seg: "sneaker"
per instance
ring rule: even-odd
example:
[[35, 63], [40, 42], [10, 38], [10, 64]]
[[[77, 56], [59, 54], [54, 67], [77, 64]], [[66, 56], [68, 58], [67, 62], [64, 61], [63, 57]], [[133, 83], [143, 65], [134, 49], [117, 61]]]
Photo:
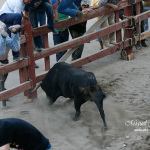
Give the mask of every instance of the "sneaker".
[[19, 25], [13, 25], [8, 28], [12, 33], [16, 33], [20, 28], [21, 30], [21, 26]]
[[111, 47], [115, 45], [107, 43], [106, 43], [103, 43], [103, 46], [107, 47]]
[[8, 34], [5, 30], [1, 30], [0, 33], [3, 38], [5, 38], [9, 35]]
[[116, 45], [117, 44], [116, 41], [112, 40], [111, 39], [110, 44], [112, 44]]
[[20, 57], [13, 57], [13, 61], [20, 61]]
[[39, 67], [35, 62], [35, 68], [39, 68]]
[[13, 57], [13, 61], [21, 61], [25, 59], [25, 57]]
[[83, 14], [82, 12], [78, 10], [75, 18], [75, 21], [78, 21], [82, 18]]
[[54, 34], [59, 34], [59, 32], [53, 27], [51, 27], [47, 26], [47, 28], [51, 30]]

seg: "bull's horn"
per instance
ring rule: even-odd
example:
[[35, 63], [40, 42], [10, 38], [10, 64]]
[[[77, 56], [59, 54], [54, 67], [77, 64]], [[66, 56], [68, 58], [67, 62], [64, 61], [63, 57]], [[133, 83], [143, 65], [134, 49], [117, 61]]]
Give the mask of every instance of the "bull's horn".
[[42, 82], [39, 82], [37, 85], [31, 92], [35, 92], [41, 85]]
[[85, 88], [79, 88], [80, 92], [84, 92], [85, 90]]

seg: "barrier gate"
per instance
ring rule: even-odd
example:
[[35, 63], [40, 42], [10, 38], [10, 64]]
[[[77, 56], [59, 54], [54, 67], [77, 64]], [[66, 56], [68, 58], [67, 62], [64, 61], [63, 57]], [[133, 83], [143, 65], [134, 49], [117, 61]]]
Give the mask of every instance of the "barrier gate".
[[[129, 60], [133, 59], [133, 53], [132, 48], [134, 45], [138, 48], [140, 48], [140, 44], [136, 45], [137, 41], [150, 37], [150, 31], [141, 33], [140, 29], [141, 21], [150, 17], [150, 11], [145, 12], [140, 14], [140, 2], [143, 0], [126, 0], [122, 2], [117, 11], [115, 11], [115, 19], [116, 23], [106, 28], [94, 32], [95, 30], [104, 20], [98, 21], [90, 27], [84, 35], [78, 38], [63, 43], [50, 48], [48, 44], [48, 33], [52, 31], [47, 29], [46, 25], [35, 29], [32, 28], [29, 20], [27, 20], [23, 23], [25, 31], [23, 37], [21, 41], [21, 48], [20, 52], [22, 57], [26, 58], [23, 60], [18, 62], [14, 62], [4, 66], [0, 67], [0, 75], [2, 76], [5, 74], [19, 69], [20, 84], [10, 89], [4, 91], [0, 89], [0, 101], [3, 101], [3, 106], [6, 106], [6, 99], [13, 96], [18, 94], [24, 92], [24, 96], [33, 99], [37, 98], [37, 91], [32, 93], [31, 91], [36, 85], [36, 83], [40, 82], [44, 77], [49, 69], [51, 68], [50, 63], [50, 56], [57, 53], [65, 50], [70, 49], [59, 61], [64, 61], [72, 54], [76, 47], [82, 44], [86, 43], [99, 37], [102, 37], [113, 32], [116, 32], [116, 38], [117, 44], [111, 47], [95, 53], [89, 56], [71, 62], [72, 65], [79, 67], [86, 64], [106, 56], [114, 53], [120, 50], [122, 58]], [[76, 21], [72, 18], [71, 18], [57, 22], [55, 24], [56, 29], [66, 28], [72, 25], [89, 20], [96, 17], [104, 15], [108, 15], [113, 11], [109, 8], [102, 8], [91, 11], [87, 14], [84, 14], [80, 21]], [[44, 47], [44, 51], [34, 54], [33, 51], [34, 47], [32, 38], [41, 35], [43, 35]], [[35, 66], [34, 64], [36, 60], [42, 59], [44, 57], [45, 67], [45, 72], [41, 73], [40, 75], [36, 76], [35, 71]], [[124, 9], [124, 20], [119, 23], [119, 9]], [[132, 16], [132, 11], [133, 3], [136, 3], [136, 16]], [[132, 30], [135, 25], [137, 31], [135, 34]], [[121, 28], [124, 32], [124, 37], [122, 41]]]

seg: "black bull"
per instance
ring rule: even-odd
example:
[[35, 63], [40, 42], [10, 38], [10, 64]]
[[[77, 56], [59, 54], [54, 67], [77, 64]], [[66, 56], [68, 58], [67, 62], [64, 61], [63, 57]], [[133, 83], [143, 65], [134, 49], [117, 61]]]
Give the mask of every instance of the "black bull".
[[95, 75], [91, 72], [87, 72], [71, 65], [63, 62], [60, 63], [56, 63], [50, 70], [42, 81], [33, 91], [35, 91], [38, 87], [42, 86], [41, 87], [45, 92], [50, 102], [50, 104], [52, 104], [56, 101], [59, 96], [63, 96], [66, 98], [74, 98], [74, 105], [76, 112], [73, 120], [77, 120], [80, 115], [81, 111], [80, 110], [81, 105], [87, 101], [87, 100], [94, 101], [97, 106], [103, 121], [105, 127], [107, 125], [105, 121], [105, 116], [103, 108], [103, 99], [105, 98], [105, 94], [102, 91], [96, 80]]

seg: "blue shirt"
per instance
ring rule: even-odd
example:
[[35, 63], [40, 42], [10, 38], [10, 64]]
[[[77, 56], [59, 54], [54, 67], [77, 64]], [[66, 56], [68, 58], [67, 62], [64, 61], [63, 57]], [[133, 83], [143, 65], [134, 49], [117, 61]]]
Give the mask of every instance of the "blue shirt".
[[57, 1], [58, 0], [56, 0], [51, 0], [53, 6]]
[[101, 2], [107, 3], [109, 1], [107, 0], [100, 0], [99, 2], [99, 6], [102, 7], [106, 6], [104, 5], [102, 5]]
[[75, 5], [81, 5], [81, 1], [83, 0], [75, 0], [74, 4], [75, 2]]

